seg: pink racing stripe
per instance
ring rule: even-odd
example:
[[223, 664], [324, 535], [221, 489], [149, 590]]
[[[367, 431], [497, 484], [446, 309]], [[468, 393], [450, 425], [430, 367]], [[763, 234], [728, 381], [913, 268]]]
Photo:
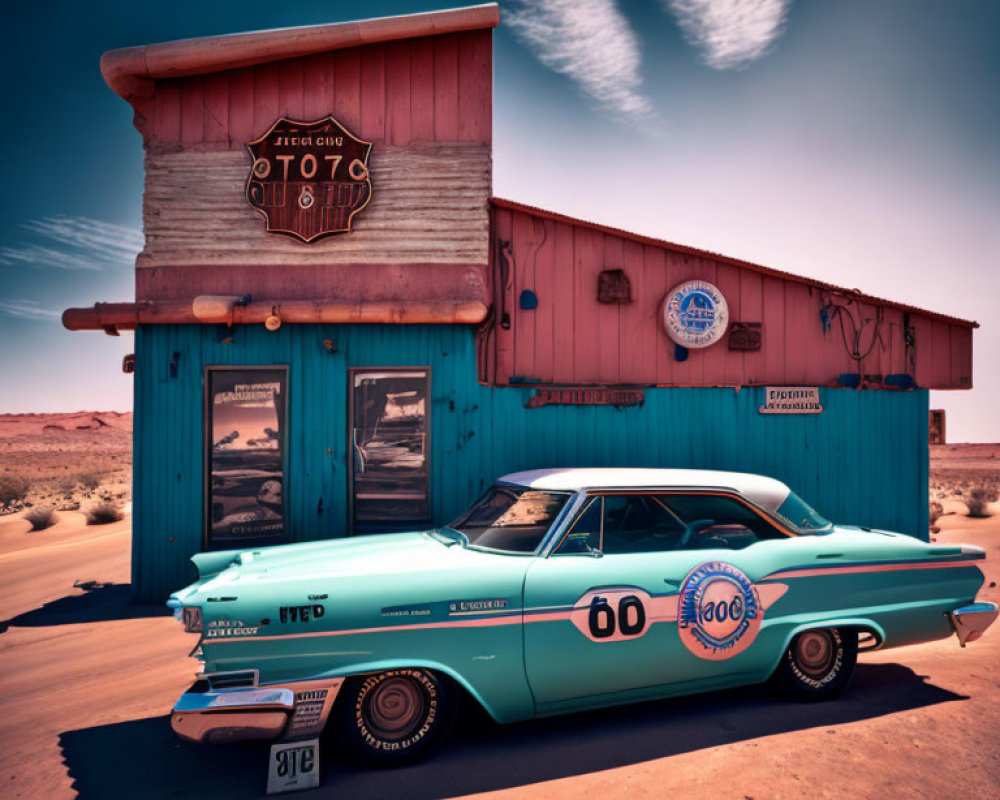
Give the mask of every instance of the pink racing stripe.
[[531, 614], [524, 617], [524, 623], [539, 622], [560, 621], [569, 620], [572, 613], [571, 611], [557, 611], [538, 614]]
[[825, 567], [809, 569], [796, 569], [780, 571], [767, 576], [764, 580], [783, 579], [840, 574], [882, 572], [905, 570], [936, 569], [971, 566], [972, 562], [968, 560], [960, 561], [937, 561], [933, 562], [859, 565], [854, 566], [850, 565]]

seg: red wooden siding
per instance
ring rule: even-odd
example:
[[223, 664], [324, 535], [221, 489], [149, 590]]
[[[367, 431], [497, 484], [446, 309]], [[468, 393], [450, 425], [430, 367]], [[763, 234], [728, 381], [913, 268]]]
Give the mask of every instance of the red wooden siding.
[[187, 149], [242, 149], [246, 142], [264, 133], [278, 116], [312, 119], [330, 113], [355, 134], [380, 146], [399, 146], [430, 142], [474, 142], [490, 145], [492, 137], [492, 31], [487, 29], [376, 44], [201, 76], [156, 80], [153, 98], [136, 104], [136, 125], [151, 147], [181, 144]]
[[[968, 323], [838, 292], [830, 287], [774, 274], [692, 252], [613, 232], [496, 200], [493, 210], [494, 252], [499, 259], [503, 242], [509, 242], [510, 275], [505, 286], [496, 281], [497, 322], [503, 308], [510, 317], [508, 329], [498, 323], [488, 339], [486, 374], [489, 381], [502, 385], [527, 381], [557, 384], [618, 384], [654, 386], [829, 385], [845, 372], [878, 377], [910, 373], [921, 388], [971, 388], [972, 329]], [[724, 293], [732, 321], [762, 322], [763, 346], [759, 352], [729, 351], [727, 339], [704, 350], [691, 350], [686, 362], [675, 361], [673, 344], [660, 325], [660, 305], [667, 292], [682, 281], [695, 278], [711, 281]], [[631, 281], [633, 304], [607, 305], [596, 302], [598, 275], [603, 269], [624, 269]], [[523, 291], [531, 289], [539, 297], [536, 310], [521, 310], [518, 300]], [[855, 339], [855, 326], [860, 326], [860, 363], [847, 354]], [[908, 351], [904, 339], [906, 322], [913, 331], [914, 347]], [[825, 331], [820, 310], [830, 303], [830, 324]]]

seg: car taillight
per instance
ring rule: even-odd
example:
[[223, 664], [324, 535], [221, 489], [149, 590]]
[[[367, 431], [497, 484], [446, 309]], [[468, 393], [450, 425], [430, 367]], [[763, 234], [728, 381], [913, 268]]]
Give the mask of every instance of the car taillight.
[[189, 632], [199, 633], [203, 632], [203, 624], [201, 608], [196, 606], [185, 606], [182, 610], [182, 616], [185, 632]]

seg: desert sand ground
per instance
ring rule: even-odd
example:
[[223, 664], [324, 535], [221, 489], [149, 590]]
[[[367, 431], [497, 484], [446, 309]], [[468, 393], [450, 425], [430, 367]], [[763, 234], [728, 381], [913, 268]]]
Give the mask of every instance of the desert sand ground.
[[[301, 797], [433, 799], [472, 796], [499, 798], [693, 798], [769, 800], [773, 798], [1000, 798], [1000, 626], [962, 651], [955, 639], [863, 655], [851, 687], [841, 700], [813, 706], [775, 699], [763, 686], [500, 727], [468, 711], [444, 751], [431, 762], [381, 773], [358, 769], [340, 760], [332, 742], [325, 740], [321, 763], [323, 787]], [[199, 747], [178, 742], [169, 730], [168, 709], [190, 681], [197, 662], [185, 657], [193, 642], [163, 608], [128, 605], [129, 524], [86, 527], [79, 512], [65, 512], [55, 527], [32, 534], [19, 514], [0, 517], [0, 689], [0, 796], [7, 798], [227, 798], [264, 796], [266, 743]], [[1000, 602], [1000, 506], [990, 506], [991, 517], [970, 520], [956, 499], [953, 511], [940, 518], [937, 541], [974, 543], [988, 550], [982, 599]]]

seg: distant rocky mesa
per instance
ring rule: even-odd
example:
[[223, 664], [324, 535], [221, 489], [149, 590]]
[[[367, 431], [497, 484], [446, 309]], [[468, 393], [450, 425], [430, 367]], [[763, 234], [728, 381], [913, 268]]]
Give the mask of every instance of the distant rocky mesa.
[[104, 412], [80, 411], [76, 412], [41, 414], [0, 414], [0, 436], [35, 435], [49, 433], [60, 433], [78, 431], [92, 431], [104, 429], [126, 432], [132, 432], [133, 416], [131, 412]]

